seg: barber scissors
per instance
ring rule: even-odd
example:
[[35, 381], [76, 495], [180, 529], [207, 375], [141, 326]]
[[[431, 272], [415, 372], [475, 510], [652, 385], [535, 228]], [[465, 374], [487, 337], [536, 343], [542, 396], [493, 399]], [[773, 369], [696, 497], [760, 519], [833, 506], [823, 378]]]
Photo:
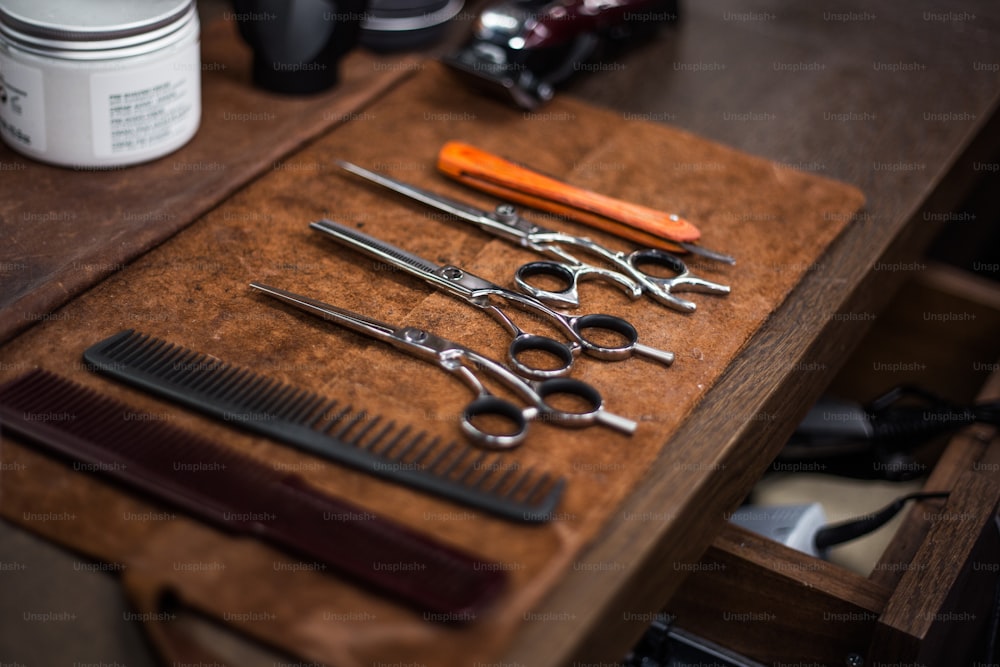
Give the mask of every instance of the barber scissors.
[[[723, 295], [729, 294], [729, 287], [694, 276], [679, 257], [661, 249], [645, 248], [626, 253], [612, 250], [590, 239], [549, 229], [520, 217], [513, 205], [501, 204], [491, 213], [424, 190], [344, 161], [338, 161], [338, 165], [349, 172], [471, 223], [492, 234], [557, 260], [531, 262], [519, 267], [515, 273], [515, 282], [524, 292], [546, 303], [557, 306], [574, 307], [579, 305], [578, 283], [582, 278], [591, 277], [602, 278], [623, 288], [630, 298], [635, 299], [645, 293], [658, 302], [681, 312], [693, 312], [697, 308], [694, 302], [676, 296], [675, 292], [696, 292]], [[598, 267], [579, 260], [563, 246], [576, 247], [598, 257], [609, 264], [613, 269]], [[555, 278], [562, 289], [545, 289], [531, 283], [531, 279], [540, 276]]]
[[[604, 360], [620, 360], [638, 354], [668, 365], [674, 361], [673, 353], [639, 344], [637, 331], [628, 321], [612, 315], [600, 314], [569, 316], [558, 312], [531, 296], [505, 288], [452, 265], [438, 265], [385, 242], [326, 219], [310, 223], [310, 227], [326, 234], [341, 243], [420, 278], [434, 286], [490, 314], [514, 337], [508, 351], [509, 360], [516, 370], [528, 377], [540, 379], [565, 375], [580, 351]], [[563, 331], [572, 342], [565, 344], [548, 337], [524, 332], [494, 303], [497, 299], [541, 316]], [[550, 361], [558, 361], [559, 365], [550, 369], [531, 364], [531, 353], [542, 353]], [[612, 337], [617, 345], [604, 341]]]
[[[386, 343], [455, 374], [478, 395], [461, 412], [459, 423], [466, 436], [481, 446], [492, 449], [508, 449], [519, 445], [526, 435], [529, 422], [537, 419], [568, 427], [582, 427], [601, 424], [630, 435], [635, 431], [637, 424], [633, 420], [605, 411], [601, 395], [589, 384], [571, 378], [555, 378], [542, 381], [531, 381], [520, 378], [503, 365], [460, 344], [415, 327], [394, 326], [308, 297], [254, 282], [251, 287], [280, 301], [329, 321]], [[526, 400], [529, 405], [523, 409], [511, 402], [490, 392], [475, 372], [487, 375]], [[553, 406], [550, 400], [559, 395], [572, 397], [581, 407], [581, 411], [569, 411]]]

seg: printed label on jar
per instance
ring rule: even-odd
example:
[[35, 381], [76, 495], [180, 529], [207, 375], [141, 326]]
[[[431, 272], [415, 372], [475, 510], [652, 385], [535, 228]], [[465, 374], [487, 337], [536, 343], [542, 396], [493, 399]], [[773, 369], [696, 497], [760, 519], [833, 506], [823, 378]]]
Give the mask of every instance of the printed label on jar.
[[96, 74], [91, 77], [91, 97], [94, 154], [100, 157], [125, 156], [146, 151], [171, 142], [180, 135], [188, 133], [195, 116], [201, 112], [198, 106], [198, 77], [183, 73], [172, 62], [123, 73]]
[[41, 70], [15, 62], [0, 51], [0, 131], [7, 142], [15, 146], [20, 146], [33, 152], [44, 152], [46, 148], [45, 119], [43, 84], [43, 74]]

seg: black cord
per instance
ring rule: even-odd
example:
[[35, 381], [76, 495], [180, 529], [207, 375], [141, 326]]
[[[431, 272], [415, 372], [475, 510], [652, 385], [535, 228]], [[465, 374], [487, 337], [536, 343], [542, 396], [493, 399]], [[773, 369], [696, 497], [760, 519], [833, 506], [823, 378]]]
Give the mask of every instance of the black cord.
[[898, 498], [887, 506], [871, 514], [837, 523], [828, 525], [820, 529], [814, 537], [814, 544], [817, 550], [821, 552], [832, 546], [840, 544], [860, 537], [872, 532], [886, 523], [898, 513], [908, 501], [947, 497], [949, 492], [916, 492]]

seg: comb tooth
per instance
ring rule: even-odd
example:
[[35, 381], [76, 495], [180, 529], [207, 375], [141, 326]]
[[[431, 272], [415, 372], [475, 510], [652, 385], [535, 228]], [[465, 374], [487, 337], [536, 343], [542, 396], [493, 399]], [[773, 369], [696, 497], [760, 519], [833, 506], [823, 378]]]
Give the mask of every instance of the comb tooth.
[[229, 366], [225, 364], [216, 358], [209, 355], [201, 354], [186, 362], [186, 367], [181, 366], [182, 371], [190, 377], [189, 384], [191, 391], [208, 392], [224, 375]]
[[500, 489], [503, 485], [510, 477], [514, 472], [513, 468], [509, 467], [505, 469], [489, 487], [483, 489], [488, 493], [493, 493]]
[[[374, 453], [377, 448], [376, 446], [382, 444], [386, 434], [395, 428], [395, 423], [391, 420], [380, 434], [359, 447], [360, 449]], [[393, 448], [410, 430], [410, 426], [404, 426], [401, 430], [395, 433], [389, 440], [388, 444], [383, 447], [377, 455], [382, 456]]]
[[297, 403], [300, 392], [298, 389], [290, 385], [284, 385], [275, 400], [268, 408], [267, 413], [283, 419], [285, 414], [289, 409], [293, 409]]
[[549, 480], [551, 476], [547, 473], [543, 473], [532, 486], [527, 489], [523, 496], [525, 502], [531, 502], [532, 500], [540, 491]]
[[[39, 369], [26, 376], [12, 385], [9, 390], [12, 402], [18, 407], [25, 409], [34, 408], [40, 400], [44, 400], [48, 392], [52, 390], [51, 385], [53, 376], [47, 372]], [[62, 388], [61, 394], [65, 394], [65, 388]]]
[[312, 392], [304, 391], [302, 396], [297, 402], [296, 409], [286, 416], [286, 420], [295, 423], [306, 423], [306, 418], [313, 414], [316, 408], [324, 402], [324, 398]]
[[[351, 413], [351, 406], [345, 406], [331, 418], [320, 426], [322, 427], [315, 429], [322, 433], [326, 433], [331, 428], [340, 422]], [[336, 406], [336, 401], [334, 401], [332, 406]], [[338, 437], [335, 435], [331, 437]]]
[[259, 388], [255, 388], [254, 394], [246, 397], [244, 405], [247, 412], [264, 412], [267, 405], [274, 400], [276, 394], [278, 396], [283, 388], [282, 383], [272, 380], [266, 380]]
[[502, 494], [502, 497], [512, 499], [516, 498], [519, 490], [527, 481], [532, 476], [533, 470], [529, 469], [519, 475], [515, 483]]
[[130, 445], [134, 445], [139, 439], [125, 437], [123, 434], [136, 424], [126, 421], [122, 406], [115, 401], [104, 399], [95, 391], [54, 375], [49, 374], [37, 388], [42, 392], [35, 403], [37, 408], [55, 412], [52, 406], [59, 406], [57, 411], [71, 416], [70, 423], [66, 429], [90, 437], [98, 436], [105, 446], [111, 448], [119, 455]]
[[169, 363], [173, 367], [168, 369], [162, 374], [163, 380], [188, 386], [192, 390], [201, 391], [203, 383], [214, 378], [213, 373], [204, 369], [211, 357], [181, 348], [181, 354], [171, 359]]
[[226, 365], [221, 365], [216, 369], [202, 373], [209, 382], [204, 382], [204, 378], [190, 388], [199, 391], [210, 397], [214, 397], [223, 392], [229, 387], [234, 377], [240, 374], [240, 369]]
[[88, 416], [88, 409], [94, 409], [90, 404], [92, 402], [93, 396], [88, 389], [81, 387], [78, 389], [71, 385], [67, 385], [64, 392], [56, 392], [51, 395], [40, 396], [40, 403], [44, 405], [46, 409], [51, 409], [50, 405], [60, 405], [60, 412], [65, 412], [75, 416], [79, 412], [82, 419]]
[[24, 414], [40, 414], [47, 406], [48, 395], [64, 400], [66, 392], [64, 388], [56, 387], [51, 387], [50, 378], [42, 372], [11, 387], [9, 402]]
[[281, 382], [276, 382], [274, 386], [262, 400], [258, 402], [260, 411], [272, 415], [276, 414], [278, 409], [286, 402], [294, 390], [291, 386]]
[[438, 473], [446, 479], [458, 465], [472, 450], [466, 447], [460, 453], [451, 463]]
[[289, 416], [300, 410], [303, 402], [308, 400], [309, 395], [309, 391], [300, 388], [290, 387], [292, 390], [281, 403], [275, 406], [272, 413], [281, 419], [287, 421]]
[[493, 475], [494, 471], [493, 463], [485, 463], [477, 467], [477, 472], [480, 472], [479, 476], [474, 478], [474, 481], [470, 480], [466, 482], [467, 485], [476, 488], [483, 489], [482, 484]]
[[138, 351], [138, 355], [135, 359], [128, 362], [147, 372], [155, 375], [161, 371], [163, 367], [170, 363], [183, 349], [169, 343], [153, 338], [153, 344], [149, 346], [145, 346]]
[[262, 376], [250, 372], [245, 382], [241, 381], [241, 385], [235, 386], [231, 392], [228, 392], [227, 400], [235, 404], [239, 403], [245, 400], [249, 397], [256, 395], [261, 388], [269, 385], [271, 381]]
[[424, 458], [435, 449], [440, 442], [440, 437], [434, 437], [426, 446], [422, 448], [410, 462], [411, 463], [423, 467], [422, 463]]
[[127, 349], [132, 346], [137, 338], [143, 336], [134, 330], [129, 330], [123, 332], [110, 344], [103, 348], [105, 354], [112, 356], [117, 356], [121, 354], [121, 351]]
[[213, 397], [220, 400], [228, 400], [233, 396], [239, 394], [245, 383], [252, 381], [255, 375], [247, 369], [239, 369], [236, 373], [227, 380], [226, 384], [215, 389]]
[[[323, 406], [316, 411], [314, 419], [308, 423], [302, 422], [311, 429], [323, 431], [326, 428], [318, 428], [321, 420], [326, 415], [337, 406], [338, 402], [336, 399], [332, 399], [323, 404]], [[327, 420], [323, 425], [325, 427], [329, 424], [331, 420]]]
[[[416, 445], [424, 439], [424, 433], [419, 433], [412, 438], [397, 452], [390, 457], [387, 458], [394, 462], [401, 462], [413, 449]], [[378, 454], [382, 456], [387, 456], [388, 451], [392, 448], [387, 448]]]
[[177, 348], [163, 359], [163, 365], [154, 372], [164, 380], [179, 384], [189, 384], [192, 379], [191, 369], [198, 358], [198, 354], [182, 348]]
[[[358, 445], [359, 449], [370, 450], [373, 446], [385, 441], [386, 437], [396, 428], [396, 422], [390, 421], [385, 424], [378, 433], [369, 438], [367, 443], [363, 445]], [[389, 448], [383, 449], [381, 453], [383, 454], [391, 449], [391, 445]], [[398, 441], [402, 433], [392, 439]], [[403, 429], [404, 434], [408, 429]]]
[[150, 338], [146, 336], [140, 336], [119, 352], [118, 359], [123, 364], [131, 366], [141, 366], [144, 360], [149, 358], [149, 356], [155, 354], [161, 348], [166, 346], [167, 342], [154, 338]]
[[377, 425], [381, 418], [376, 416], [371, 419], [367, 419], [360, 429], [355, 433], [353, 434], [349, 443], [350, 444], [357, 446], [360, 441]]
[[343, 440], [345, 435], [349, 431], [358, 423], [366, 418], [366, 413], [363, 411], [352, 415], [350, 406], [344, 410], [347, 412], [347, 417], [345, 420], [343, 425], [330, 436], [336, 439]]
[[123, 364], [130, 364], [134, 358], [141, 356], [147, 347], [161, 341], [157, 341], [137, 332], [114, 347], [118, 348], [110, 350], [107, 352]]
[[454, 479], [458, 482], [465, 483], [465, 479], [476, 467], [482, 460], [486, 458], [486, 453], [480, 453], [473, 461], [468, 464], [459, 476]]
[[178, 360], [182, 358], [190, 352], [187, 349], [178, 345], [167, 343], [164, 347], [162, 352], [158, 354], [155, 358], [151, 358], [146, 365], [147, 372], [158, 375], [169, 377], [172, 373], [183, 372], [184, 366], [177, 364]]
[[161, 353], [150, 359], [144, 366], [144, 370], [148, 373], [168, 379], [173, 375], [183, 373], [186, 367], [179, 363], [187, 351], [181, 347], [167, 344]]
[[427, 470], [432, 471], [444, 460], [445, 460], [450, 453], [455, 450], [456, 444], [453, 440], [445, 447], [440, 449], [437, 455], [426, 466]]

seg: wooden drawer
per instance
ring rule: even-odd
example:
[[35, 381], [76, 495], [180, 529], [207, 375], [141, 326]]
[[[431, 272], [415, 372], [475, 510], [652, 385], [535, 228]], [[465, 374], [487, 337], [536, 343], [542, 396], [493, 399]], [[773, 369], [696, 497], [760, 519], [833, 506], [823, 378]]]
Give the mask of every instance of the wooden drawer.
[[[910, 505], [892, 538], [868, 576], [799, 552], [728, 523], [665, 609], [682, 628], [766, 664], [805, 665], [963, 665], [976, 658], [976, 642], [989, 622], [1000, 564], [1000, 532], [995, 517], [1000, 501], [1000, 437], [994, 428], [976, 424], [923, 456], [933, 456], [933, 469], [922, 485], [925, 491], [950, 491], [948, 498], [921, 501]], [[936, 371], [893, 380], [919, 382], [958, 400], [974, 400], [978, 384], [978, 400], [1000, 400], [1000, 374], [997, 363], [982, 361], [997, 358], [1000, 288], [949, 269], [929, 268], [903, 289], [900, 300], [883, 317], [833, 384], [835, 390], [854, 386], [866, 398], [884, 389], [865, 369], [878, 368], [870, 360], [898, 353], [911, 356], [923, 346], [939, 351], [928, 362], [952, 371], [936, 383]], [[927, 325], [946, 319], [932, 316], [942, 308], [969, 315], [945, 334]]]

